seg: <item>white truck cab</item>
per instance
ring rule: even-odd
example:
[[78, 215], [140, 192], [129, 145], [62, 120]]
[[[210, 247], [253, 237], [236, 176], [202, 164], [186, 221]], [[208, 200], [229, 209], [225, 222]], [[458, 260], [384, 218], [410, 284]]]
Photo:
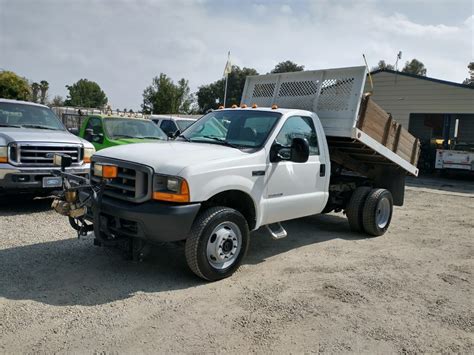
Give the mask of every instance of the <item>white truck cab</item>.
[[[204, 116], [185, 131], [174, 141], [128, 145], [101, 150], [92, 157], [92, 183], [97, 185], [92, 199], [88, 193], [83, 200], [94, 201], [87, 208], [86, 220], [92, 221], [97, 245], [128, 242], [139, 253], [145, 243], [186, 241], [186, 258], [189, 266], [196, 275], [212, 281], [230, 276], [240, 265], [248, 247], [251, 232], [265, 225], [274, 239], [285, 238], [286, 233], [280, 222], [300, 217], [333, 211], [346, 211], [351, 230], [374, 236], [383, 234], [390, 224], [393, 205], [403, 205], [404, 177], [408, 172], [416, 175], [417, 145], [412, 143], [415, 150], [410, 156], [406, 147], [392, 144], [405, 132], [396, 127], [398, 138], [391, 133], [393, 124], [385, 122], [384, 112], [362, 95], [365, 77], [365, 67], [253, 77], [248, 77], [241, 106], [216, 110]], [[379, 120], [389, 130], [380, 138], [365, 126], [375, 127]], [[258, 103], [268, 103], [270, 107], [259, 107]], [[291, 108], [278, 108], [281, 102]], [[331, 84], [324, 86], [325, 80], [330, 80]], [[334, 112], [333, 120], [328, 112]]]

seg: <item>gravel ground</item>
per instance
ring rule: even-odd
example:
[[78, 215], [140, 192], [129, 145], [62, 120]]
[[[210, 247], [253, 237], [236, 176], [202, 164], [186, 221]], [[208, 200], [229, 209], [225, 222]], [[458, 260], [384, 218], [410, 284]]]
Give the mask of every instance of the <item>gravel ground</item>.
[[231, 278], [215, 283], [205, 283], [196, 278], [187, 268], [182, 247], [165, 246], [153, 249], [151, 257], [141, 263], [126, 261], [117, 253], [93, 246], [90, 238], [78, 240], [65, 219], [49, 210], [49, 202], [13, 199], [3, 200], [0, 209], [0, 353], [33, 352], [204, 352], [349, 352], [474, 352], [473, 262], [474, 212], [474, 194], [470, 191], [454, 192], [439, 185], [439, 190], [417, 185], [408, 189], [405, 206], [396, 209], [390, 230], [383, 237], [366, 239], [349, 231], [346, 219], [339, 214], [303, 218], [285, 223], [289, 236], [277, 242], [261, 231], [253, 233], [249, 253], [241, 270]]

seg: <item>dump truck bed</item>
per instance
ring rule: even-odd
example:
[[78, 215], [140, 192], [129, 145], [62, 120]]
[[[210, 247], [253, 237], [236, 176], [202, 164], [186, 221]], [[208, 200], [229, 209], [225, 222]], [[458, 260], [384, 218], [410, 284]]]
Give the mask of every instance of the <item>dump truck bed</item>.
[[351, 170], [362, 173], [379, 165], [398, 166], [413, 175], [418, 176], [417, 162], [420, 151], [420, 142], [371, 99], [370, 95], [363, 93], [367, 73], [365, 67], [355, 67], [252, 76], [247, 77], [242, 97], [242, 104], [270, 107], [275, 104], [282, 108], [302, 109], [317, 113], [326, 134], [331, 154], [331, 160]]

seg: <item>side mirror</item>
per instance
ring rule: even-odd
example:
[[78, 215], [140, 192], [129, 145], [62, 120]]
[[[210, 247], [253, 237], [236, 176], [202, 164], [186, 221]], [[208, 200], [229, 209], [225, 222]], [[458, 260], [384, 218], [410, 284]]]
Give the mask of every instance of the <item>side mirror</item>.
[[170, 139], [174, 139], [180, 135], [181, 133], [181, 132], [179, 129], [174, 132], [170, 132], [167, 134]]
[[94, 134], [92, 137], [92, 142], [102, 144], [104, 140], [104, 135], [101, 133], [97, 134]]
[[79, 133], [79, 129], [77, 128], [71, 128], [70, 127], [69, 132], [75, 135], [78, 135]]
[[291, 147], [290, 160], [297, 163], [304, 163], [308, 161], [309, 157], [309, 144], [306, 138], [294, 138], [292, 141]]
[[94, 135], [93, 130], [94, 129], [89, 128], [87, 129], [85, 129], [85, 131], [84, 138], [88, 141], [92, 141]]
[[298, 163], [303, 163], [307, 161], [309, 157], [309, 145], [308, 141], [304, 138], [293, 138], [292, 143], [290, 147], [281, 145], [277, 143], [272, 146], [270, 153], [270, 161], [273, 162], [286, 161], [290, 161]]

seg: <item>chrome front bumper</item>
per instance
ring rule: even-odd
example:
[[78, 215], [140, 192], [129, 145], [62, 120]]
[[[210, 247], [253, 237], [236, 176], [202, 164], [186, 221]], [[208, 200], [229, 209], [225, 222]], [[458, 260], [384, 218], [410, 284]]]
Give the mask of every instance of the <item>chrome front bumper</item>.
[[[0, 191], [12, 190], [43, 189], [42, 182], [43, 177], [53, 176], [52, 171], [60, 169], [56, 167], [17, 167], [3, 162], [0, 166]], [[83, 164], [79, 166], [74, 166], [65, 169], [67, 173], [83, 176], [88, 176], [90, 171], [90, 164]]]

